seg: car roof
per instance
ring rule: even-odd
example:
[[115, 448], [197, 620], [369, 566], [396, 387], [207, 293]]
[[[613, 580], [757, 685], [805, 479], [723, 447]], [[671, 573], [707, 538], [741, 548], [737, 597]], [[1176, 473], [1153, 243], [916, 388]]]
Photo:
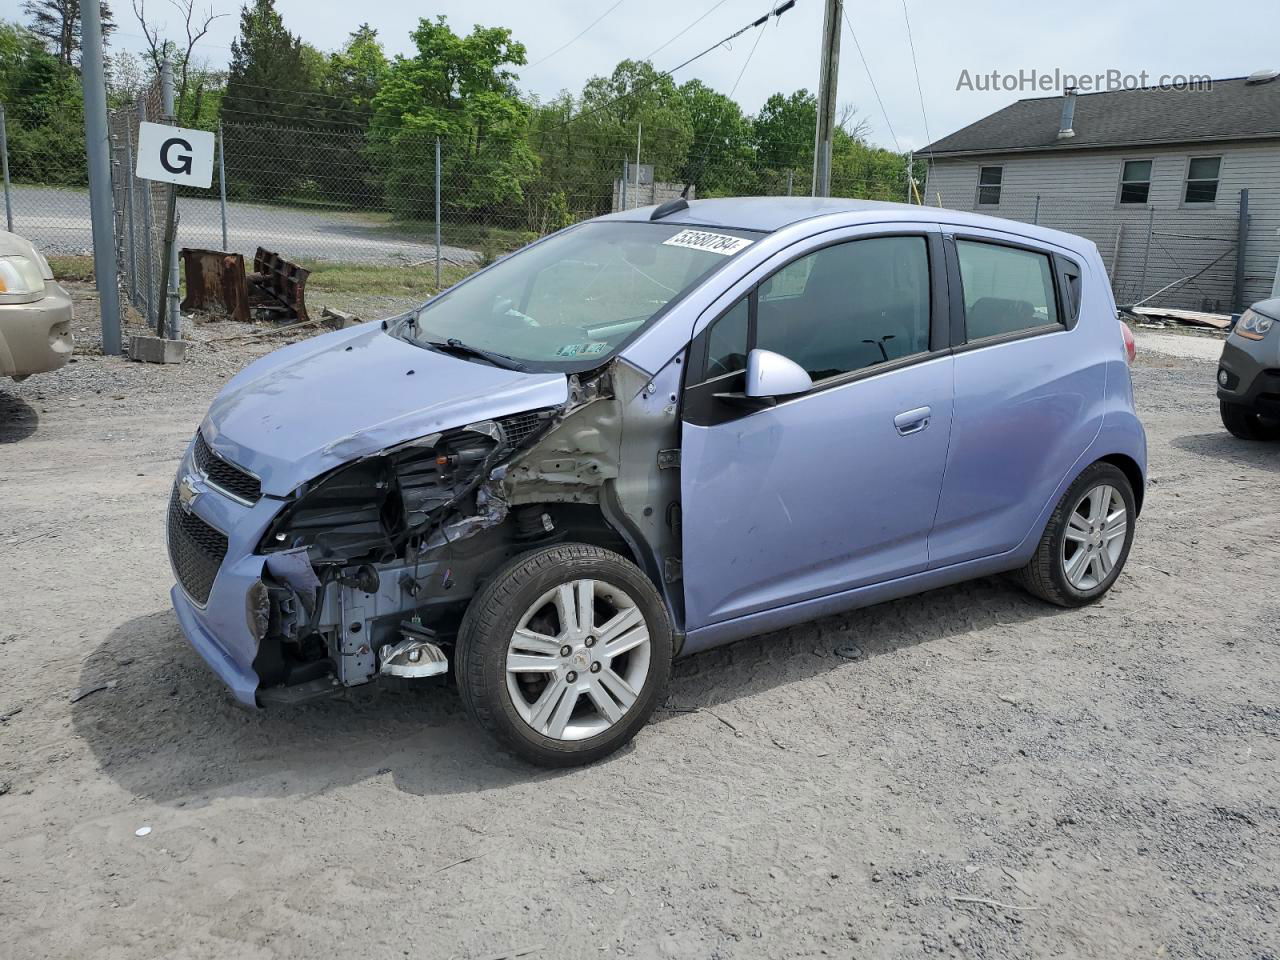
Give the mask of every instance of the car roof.
[[[771, 233], [797, 223], [827, 217], [838, 217], [845, 225], [851, 220], [867, 223], [903, 221], [935, 223], [991, 229], [1039, 240], [1065, 248], [1083, 251], [1093, 246], [1091, 242], [1077, 236], [1023, 222], [931, 206], [837, 197], [732, 197], [690, 200], [687, 207], [664, 216], [660, 222], [666, 224], [744, 229]], [[600, 217], [604, 221], [648, 221], [656, 207], [651, 205]]]

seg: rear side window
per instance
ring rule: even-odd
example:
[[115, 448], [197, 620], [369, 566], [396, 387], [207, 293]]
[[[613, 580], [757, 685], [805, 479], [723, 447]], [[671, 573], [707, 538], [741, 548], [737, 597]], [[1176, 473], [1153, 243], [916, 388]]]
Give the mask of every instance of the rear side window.
[[1052, 260], [1049, 255], [1029, 250], [968, 240], [958, 240], [956, 244], [963, 289], [967, 339], [971, 341], [1014, 333], [1061, 322], [1055, 291]]

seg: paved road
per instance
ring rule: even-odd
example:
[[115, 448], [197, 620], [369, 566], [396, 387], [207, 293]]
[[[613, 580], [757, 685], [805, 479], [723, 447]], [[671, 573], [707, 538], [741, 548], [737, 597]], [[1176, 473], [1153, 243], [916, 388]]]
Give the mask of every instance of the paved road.
[[[330, 211], [321, 212], [233, 202], [228, 204], [228, 239], [230, 248], [251, 258], [260, 244], [290, 259], [320, 259], [389, 264], [434, 260], [434, 245], [398, 235], [393, 228], [353, 213]], [[92, 253], [88, 192], [83, 190], [15, 185], [13, 189], [14, 229], [49, 254], [74, 255]], [[221, 218], [217, 197], [209, 199], [180, 198], [179, 246], [221, 248]], [[441, 254], [446, 261], [467, 262], [479, 256], [473, 251], [445, 245]]]

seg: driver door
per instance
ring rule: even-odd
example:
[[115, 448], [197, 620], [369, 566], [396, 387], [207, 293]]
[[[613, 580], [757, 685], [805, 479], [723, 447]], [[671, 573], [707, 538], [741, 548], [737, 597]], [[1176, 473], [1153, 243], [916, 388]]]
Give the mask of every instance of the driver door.
[[[946, 288], [940, 234], [933, 225], [903, 225], [890, 233], [865, 227], [825, 234], [779, 255], [704, 314], [691, 346], [683, 408], [681, 472], [683, 565], [688, 630], [922, 571], [928, 566], [928, 537], [937, 508], [952, 418], [953, 362], [948, 349]], [[814, 380], [812, 390], [751, 410], [733, 395], [742, 391], [746, 354], [753, 348], [769, 349], [801, 364]]]

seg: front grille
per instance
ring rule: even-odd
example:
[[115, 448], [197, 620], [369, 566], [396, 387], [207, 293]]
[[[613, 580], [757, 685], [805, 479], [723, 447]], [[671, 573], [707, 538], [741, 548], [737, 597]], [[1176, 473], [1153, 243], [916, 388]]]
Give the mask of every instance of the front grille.
[[541, 430], [548, 421], [544, 419], [536, 412], [529, 412], [501, 418], [498, 422], [502, 428], [508, 446], [512, 448], [519, 447], [534, 434]]
[[227, 537], [196, 516], [182, 509], [176, 484], [168, 508], [167, 527], [170, 558], [178, 581], [190, 597], [200, 604], [207, 602], [214, 579], [226, 555], [228, 547]]
[[256, 503], [261, 497], [260, 481], [246, 472], [226, 461], [213, 452], [199, 431], [196, 436], [193, 458], [197, 470], [205, 475], [209, 483], [249, 503]]

